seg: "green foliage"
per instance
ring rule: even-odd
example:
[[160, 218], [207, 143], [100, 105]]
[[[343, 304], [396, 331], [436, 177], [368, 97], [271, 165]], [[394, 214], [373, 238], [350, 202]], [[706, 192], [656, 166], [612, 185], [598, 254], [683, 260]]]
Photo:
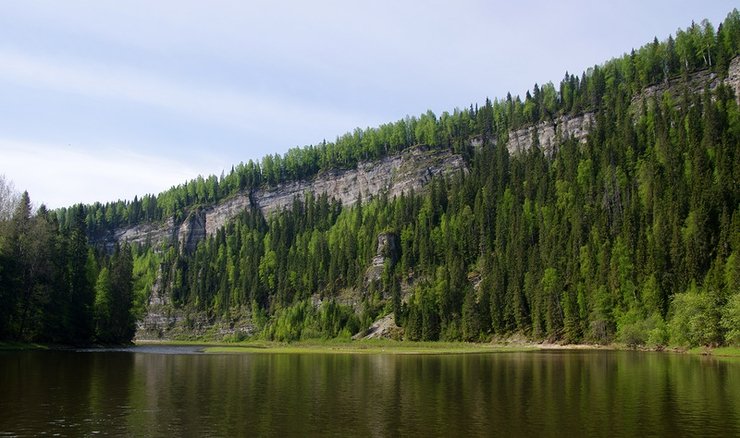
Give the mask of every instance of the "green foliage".
[[736, 346], [740, 346], [740, 293], [736, 293], [730, 297], [724, 309], [721, 322], [722, 326], [726, 331], [725, 338], [727, 344]]
[[283, 342], [291, 342], [306, 339], [313, 339], [348, 338], [359, 329], [358, 319], [351, 308], [341, 305], [333, 300], [325, 301], [317, 310], [309, 300], [303, 300], [289, 307], [277, 311], [273, 317], [272, 323], [267, 325], [263, 333], [265, 339]]
[[694, 282], [687, 291], [674, 296], [671, 306], [671, 317], [669, 323], [670, 338], [672, 343], [677, 345], [694, 347], [712, 344], [717, 337], [718, 327], [713, 324], [708, 324], [709, 314], [713, 309], [714, 304], [709, 295], [698, 289]]
[[95, 288], [94, 315], [96, 331], [96, 335], [99, 340], [106, 341], [114, 337], [110, 332], [112, 328], [111, 319], [111, 310], [113, 298], [111, 292], [111, 282], [108, 267], [103, 267], [98, 276]]
[[[383, 311], [393, 314], [411, 340], [479, 340], [518, 333], [538, 339], [661, 346], [669, 341], [690, 346], [736, 341], [740, 192], [737, 185], [740, 157], [740, 112], [733, 91], [723, 85], [697, 93], [686, 82], [696, 70], [709, 69], [721, 78], [740, 47], [740, 14], [734, 10], [716, 31], [709, 23], [695, 24], [663, 42], [656, 41], [577, 76], [568, 74], [559, 84], [536, 85], [529, 93], [439, 115], [429, 112], [375, 128], [358, 129], [334, 140], [238, 165], [228, 175], [200, 177], [162, 193], [113, 203], [80, 206], [32, 216], [27, 199], [12, 218], [0, 222], [0, 338], [38, 339], [51, 333], [78, 342], [129, 338], [133, 315], [141, 315], [155, 281], [162, 294], [183, 311], [223, 320], [246, 313], [266, 338], [282, 341], [342, 337], [366, 329]], [[176, 225], [194, 211], [239, 193], [248, 195], [268, 186], [312, 177], [323, 170], [355, 168], [360, 162], [395, 154], [419, 144], [459, 153], [466, 161], [468, 172], [432, 177], [422, 193], [411, 191], [392, 198], [384, 193], [356, 202], [350, 209], [325, 195], [309, 194], [265, 218], [257, 207], [247, 210], [187, 253], [174, 248], [122, 248], [110, 257], [90, 253], [87, 238], [100, 243], [115, 229], [143, 222], [173, 220]], [[506, 145], [510, 131], [589, 111], [594, 119], [586, 140], [561, 139], [547, 152], [535, 140], [533, 148], [510, 156]], [[376, 254], [386, 259], [380, 279], [368, 279], [367, 270]], [[641, 92], [647, 85], [667, 82], [673, 90], [654, 97]], [[390, 235], [396, 250], [377, 253], [378, 234]]]
[[476, 302], [476, 294], [471, 290], [469, 290], [464, 299], [462, 310], [462, 339], [469, 342], [479, 340], [482, 327], [481, 318], [481, 310], [478, 302]]
[[[105, 257], [97, 255], [88, 243], [80, 208], [71, 210], [69, 229], [61, 230], [55, 218], [42, 205], [33, 215], [29, 193], [24, 193], [20, 198], [13, 216], [7, 222], [0, 222], [0, 317], [0, 339], [30, 342], [48, 342], [72, 344], [85, 344], [97, 340], [119, 343], [131, 341], [134, 333], [134, 319], [130, 312], [130, 252], [124, 248], [122, 255], [116, 255], [109, 264]], [[101, 261], [106, 265], [99, 269]]]
[[617, 326], [616, 339], [620, 342], [630, 347], [647, 346], [653, 348], [661, 348], [667, 345], [669, 340], [668, 328], [662, 317], [659, 314], [655, 313], [648, 317], [644, 316], [643, 312], [633, 308], [619, 317], [617, 321]]

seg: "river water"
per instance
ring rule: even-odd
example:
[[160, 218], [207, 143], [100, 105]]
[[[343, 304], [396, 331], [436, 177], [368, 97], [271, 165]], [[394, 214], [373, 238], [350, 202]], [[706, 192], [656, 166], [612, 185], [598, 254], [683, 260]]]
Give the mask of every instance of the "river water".
[[253, 354], [231, 355], [202, 354], [194, 347], [137, 347], [119, 350], [0, 352], [0, 435], [39, 435], [86, 436], [100, 434], [123, 436], [501, 436], [740, 436], [740, 362], [666, 353], [590, 351], [563, 351], [451, 355]]

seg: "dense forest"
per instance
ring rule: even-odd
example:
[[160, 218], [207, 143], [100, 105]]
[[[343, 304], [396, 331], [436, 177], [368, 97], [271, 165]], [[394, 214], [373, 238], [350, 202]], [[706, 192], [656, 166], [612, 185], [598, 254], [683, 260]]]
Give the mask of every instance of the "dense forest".
[[[697, 91], [688, 85], [690, 76], [704, 70], [724, 79], [731, 61], [740, 53], [740, 13], [735, 9], [716, 29], [706, 20], [576, 76], [567, 73], [557, 87], [551, 81], [526, 93], [437, 116], [431, 112], [374, 128], [357, 129], [334, 140], [239, 165], [226, 175], [199, 178], [159, 194], [105, 204], [81, 205], [52, 212], [21, 209], [4, 220], [0, 245], [2, 309], [0, 336], [42, 340], [70, 332], [73, 339], [121, 340], [133, 334], [133, 315], [138, 315], [155, 282], [176, 310], [217, 320], [248, 319], [260, 337], [279, 340], [344, 337], [364, 330], [378, 317], [392, 312], [406, 339], [483, 341], [515, 335], [566, 342], [621, 342], [634, 346], [740, 344], [740, 112], [734, 90], [722, 84]], [[347, 207], [319, 193], [295, 200], [289, 209], [264, 217], [258, 209], [248, 210], [188, 253], [175, 248], [120, 247], [110, 256], [89, 248], [86, 240], [137, 223], [186, 218], [188, 211], [242, 192], [313, 176], [328, 169], [356, 167], [358, 163], [391, 155], [418, 144], [447, 149], [464, 156], [469, 171], [434, 179], [424, 190], [392, 197], [382, 194]], [[505, 146], [511, 130], [586, 112], [595, 114], [587, 141], [563, 140], [550, 155], [539, 146], [535, 134], [531, 149], [511, 155]], [[26, 252], [23, 233], [36, 239], [41, 234], [25, 231], [23, 223], [45, 228], [51, 243], [39, 245], [54, 255]], [[366, 271], [376, 253], [379, 234], [395, 244], [386, 247], [381, 278], [368, 278]], [[643, 96], [645, 87], [669, 83], [674, 92]], [[481, 146], [473, 147], [472, 138], [481, 139]]]
[[53, 214], [41, 205], [34, 214], [28, 192], [15, 196], [11, 186], [3, 177], [0, 181], [0, 258], [0, 340], [32, 341], [59, 344], [85, 345], [92, 343], [114, 344], [130, 342], [135, 332], [135, 316], [133, 312], [133, 262], [130, 246], [117, 247], [112, 255], [104, 255], [89, 245], [81, 208], [71, 209], [70, 225], [62, 230]]

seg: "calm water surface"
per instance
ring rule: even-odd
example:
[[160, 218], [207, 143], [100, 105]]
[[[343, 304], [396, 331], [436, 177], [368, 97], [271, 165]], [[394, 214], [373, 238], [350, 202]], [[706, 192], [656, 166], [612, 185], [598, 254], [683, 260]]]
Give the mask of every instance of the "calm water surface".
[[120, 351], [67, 351], [0, 352], [0, 435], [51, 435], [82, 436], [100, 434], [131, 436], [511, 436], [740, 436], [740, 362], [660, 353], [577, 351], [424, 356], [303, 354], [205, 355], [190, 347], [139, 347]]

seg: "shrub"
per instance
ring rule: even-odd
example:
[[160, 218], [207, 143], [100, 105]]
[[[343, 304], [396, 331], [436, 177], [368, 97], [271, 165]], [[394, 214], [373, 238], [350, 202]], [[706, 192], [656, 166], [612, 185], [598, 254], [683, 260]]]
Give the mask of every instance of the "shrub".
[[722, 327], [726, 330], [725, 337], [726, 343], [732, 345], [740, 345], [740, 293], [735, 293], [728, 301], [723, 310], [721, 322]]
[[649, 317], [645, 318], [642, 312], [637, 309], [631, 309], [620, 317], [617, 322], [617, 340], [633, 348], [638, 346], [661, 347], [666, 345], [668, 341], [668, 333], [666, 325], [662, 317], [658, 314], [654, 314]]
[[690, 346], [709, 345], [717, 336], [716, 327], [708, 322], [712, 308], [712, 300], [708, 294], [700, 292], [694, 283], [687, 292], [676, 294], [673, 299], [671, 306], [671, 317], [669, 325], [670, 339], [673, 344], [681, 346]]

